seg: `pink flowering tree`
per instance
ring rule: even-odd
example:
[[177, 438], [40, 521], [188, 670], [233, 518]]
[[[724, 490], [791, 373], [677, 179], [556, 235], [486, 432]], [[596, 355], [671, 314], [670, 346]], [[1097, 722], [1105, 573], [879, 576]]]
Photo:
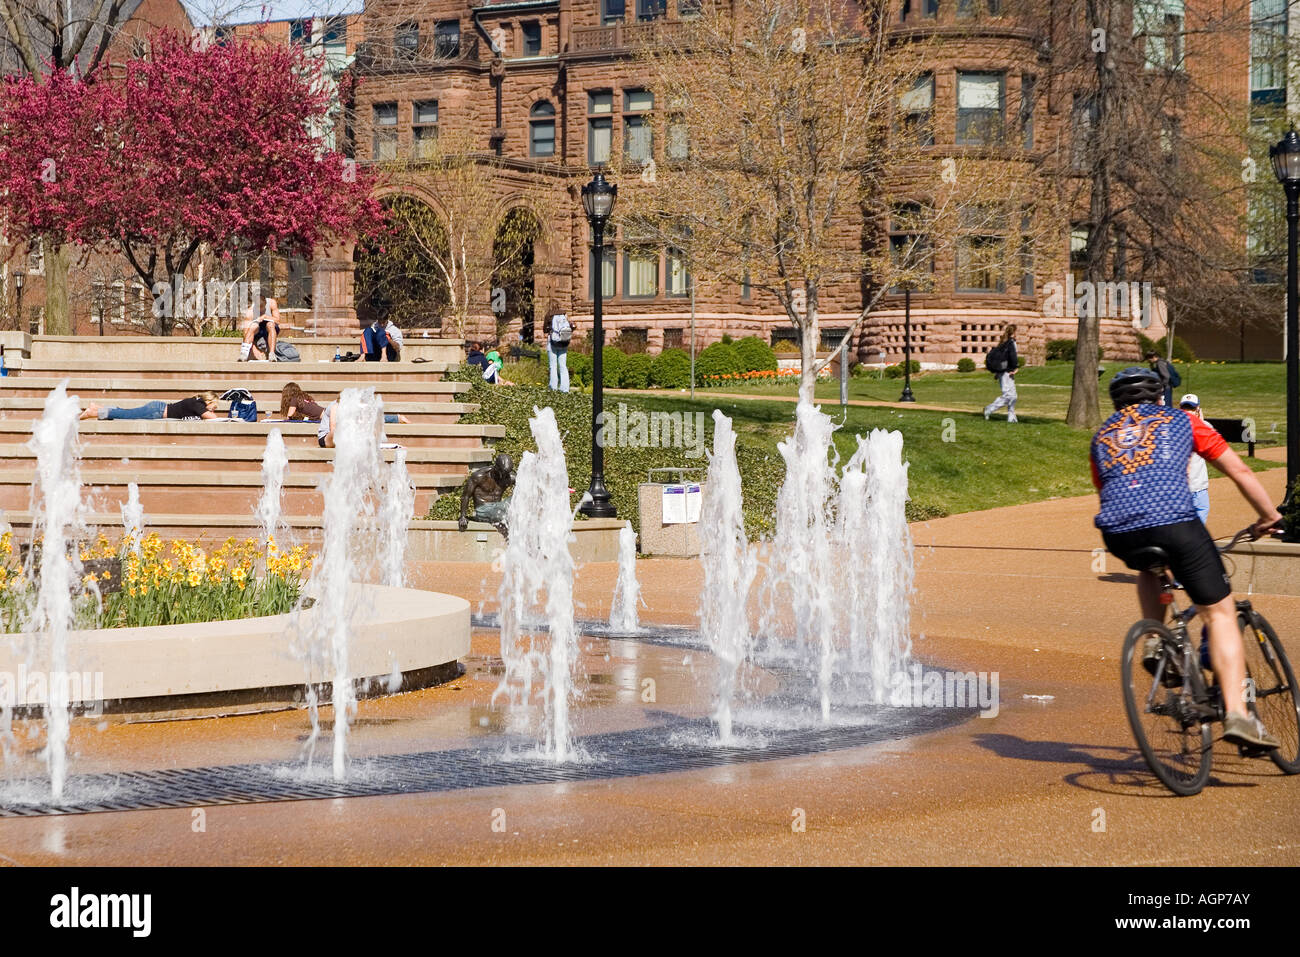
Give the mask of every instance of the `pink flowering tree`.
[[[6, 78], [0, 93], [0, 196], [12, 238], [119, 248], [148, 289], [182, 275], [204, 247], [220, 256], [269, 250], [307, 255], [316, 246], [373, 235], [382, 229], [384, 213], [373, 194], [374, 178], [314, 135], [327, 123], [333, 91], [322, 75], [321, 59], [305, 57], [301, 48], [254, 39], [219, 45], [167, 34], [154, 37], [149, 57], [106, 68], [83, 80], [63, 73]], [[158, 332], [170, 334], [171, 317], [161, 316]]]

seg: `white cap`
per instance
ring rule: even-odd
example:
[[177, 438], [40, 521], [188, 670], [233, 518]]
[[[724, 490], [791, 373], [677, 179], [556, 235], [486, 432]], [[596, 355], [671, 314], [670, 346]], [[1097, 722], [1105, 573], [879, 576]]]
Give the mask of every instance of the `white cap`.
[[1200, 407], [1199, 397], [1193, 393], [1186, 393], [1179, 401], [1180, 406]]

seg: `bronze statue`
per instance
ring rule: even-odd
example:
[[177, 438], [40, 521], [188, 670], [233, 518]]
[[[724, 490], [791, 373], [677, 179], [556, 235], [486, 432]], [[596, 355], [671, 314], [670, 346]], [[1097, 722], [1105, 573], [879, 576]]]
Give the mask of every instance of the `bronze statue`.
[[504, 535], [508, 535], [506, 520], [508, 504], [504, 499], [506, 493], [515, 482], [513, 463], [509, 455], [502, 453], [497, 455], [491, 465], [472, 471], [462, 489], [458, 527], [462, 531], [466, 530], [468, 521], [467, 510], [471, 497], [474, 503], [473, 520], [490, 523]]

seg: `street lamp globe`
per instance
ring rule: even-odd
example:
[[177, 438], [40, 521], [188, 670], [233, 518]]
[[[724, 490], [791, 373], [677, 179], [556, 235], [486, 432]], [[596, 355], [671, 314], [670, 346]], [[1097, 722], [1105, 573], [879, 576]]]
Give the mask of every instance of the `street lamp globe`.
[[581, 193], [583, 208], [588, 219], [593, 227], [602, 226], [611, 216], [617, 193], [617, 186], [607, 182], [601, 172], [597, 171], [592, 181], [583, 186]]
[[1300, 187], [1300, 135], [1293, 126], [1279, 142], [1270, 147], [1269, 154], [1277, 180], [1285, 187], [1292, 188]]

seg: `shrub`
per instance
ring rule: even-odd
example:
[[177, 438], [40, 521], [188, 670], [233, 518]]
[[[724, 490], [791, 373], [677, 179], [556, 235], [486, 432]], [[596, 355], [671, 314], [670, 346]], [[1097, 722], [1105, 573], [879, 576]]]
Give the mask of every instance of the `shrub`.
[[976, 371], [976, 365], [974, 360], [969, 357], [962, 357], [957, 364], [957, 371], [964, 373]]
[[536, 385], [549, 385], [549, 368], [545, 359], [539, 363], [536, 359], [525, 358], [515, 362], [506, 362], [502, 370], [502, 375], [506, 380], [517, 384]]
[[728, 345], [733, 344], [733, 340], [730, 334], [724, 333], [720, 340], [722, 344]]
[[800, 347], [798, 343], [792, 340], [786, 339], [782, 339], [775, 343], [773, 350], [777, 355], [796, 356], [800, 355]]
[[[1049, 360], [1075, 361], [1077, 350], [1077, 339], [1058, 339], [1047, 342], [1046, 357]], [[1099, 344], [1097, 354], [1099, 362], [1103, 359], [1103, 349]], [[1021, 362], [1023, 366], [1023, 356]]]
[[750, 336], [741, 339], [734, 344], [737, 356], [740, 362], [742, 372], [753, 371], [775, 371], [778, 367], [777, 357], [773, 349], [758, 337]]
[[639, 389], [649, 388], [652, 363], [650, 355], [639, 353], [627, 356], [622, 366], [619, 378], [619, 383], [622, 388]]
[[[903, 377], [904, 373], [902, 362], [886, 368], [885, 373], [889, 378], [899, 378]], [[915, 375], [920, 372], [920, 364], [919, 360], [911, 360], [910, 364], [911, 373]]]
[[627, 355], [614, 346], [605, 345], [602, 350], [602, 374], [604, 388], [614, 388], [618, 387]]
[[677, 348], [667, 348], [652, 360], [650, 372], [651, 383], [656, 387], [670, 389], [681, 389], [690, 387], [690, 356], [685, 350]]
[[740, 362], [734, 346], [719, 342], [711, 345], [706, 348], [698, 355], [696, 363], [696, 373], [697, 383], [702, 382], [705, 377], [735, 374], [741, 371]]
[[588, 388], [592, 383], [592, 375], [593, 363], [591, 354], [570, 350], [567, 359], [567, 366], [570, 375], [571, 385], [579, 385]]
[[[1192, 362], [1197, 361], [1194, 352], [1181, 337], [1175, 336], [1173, 342], [1173, 358], [1175, 362]], [[1165, 336], [1155, 343], [1155, 351], [1162, 357], [1166, 355], [1167, 344]]]

